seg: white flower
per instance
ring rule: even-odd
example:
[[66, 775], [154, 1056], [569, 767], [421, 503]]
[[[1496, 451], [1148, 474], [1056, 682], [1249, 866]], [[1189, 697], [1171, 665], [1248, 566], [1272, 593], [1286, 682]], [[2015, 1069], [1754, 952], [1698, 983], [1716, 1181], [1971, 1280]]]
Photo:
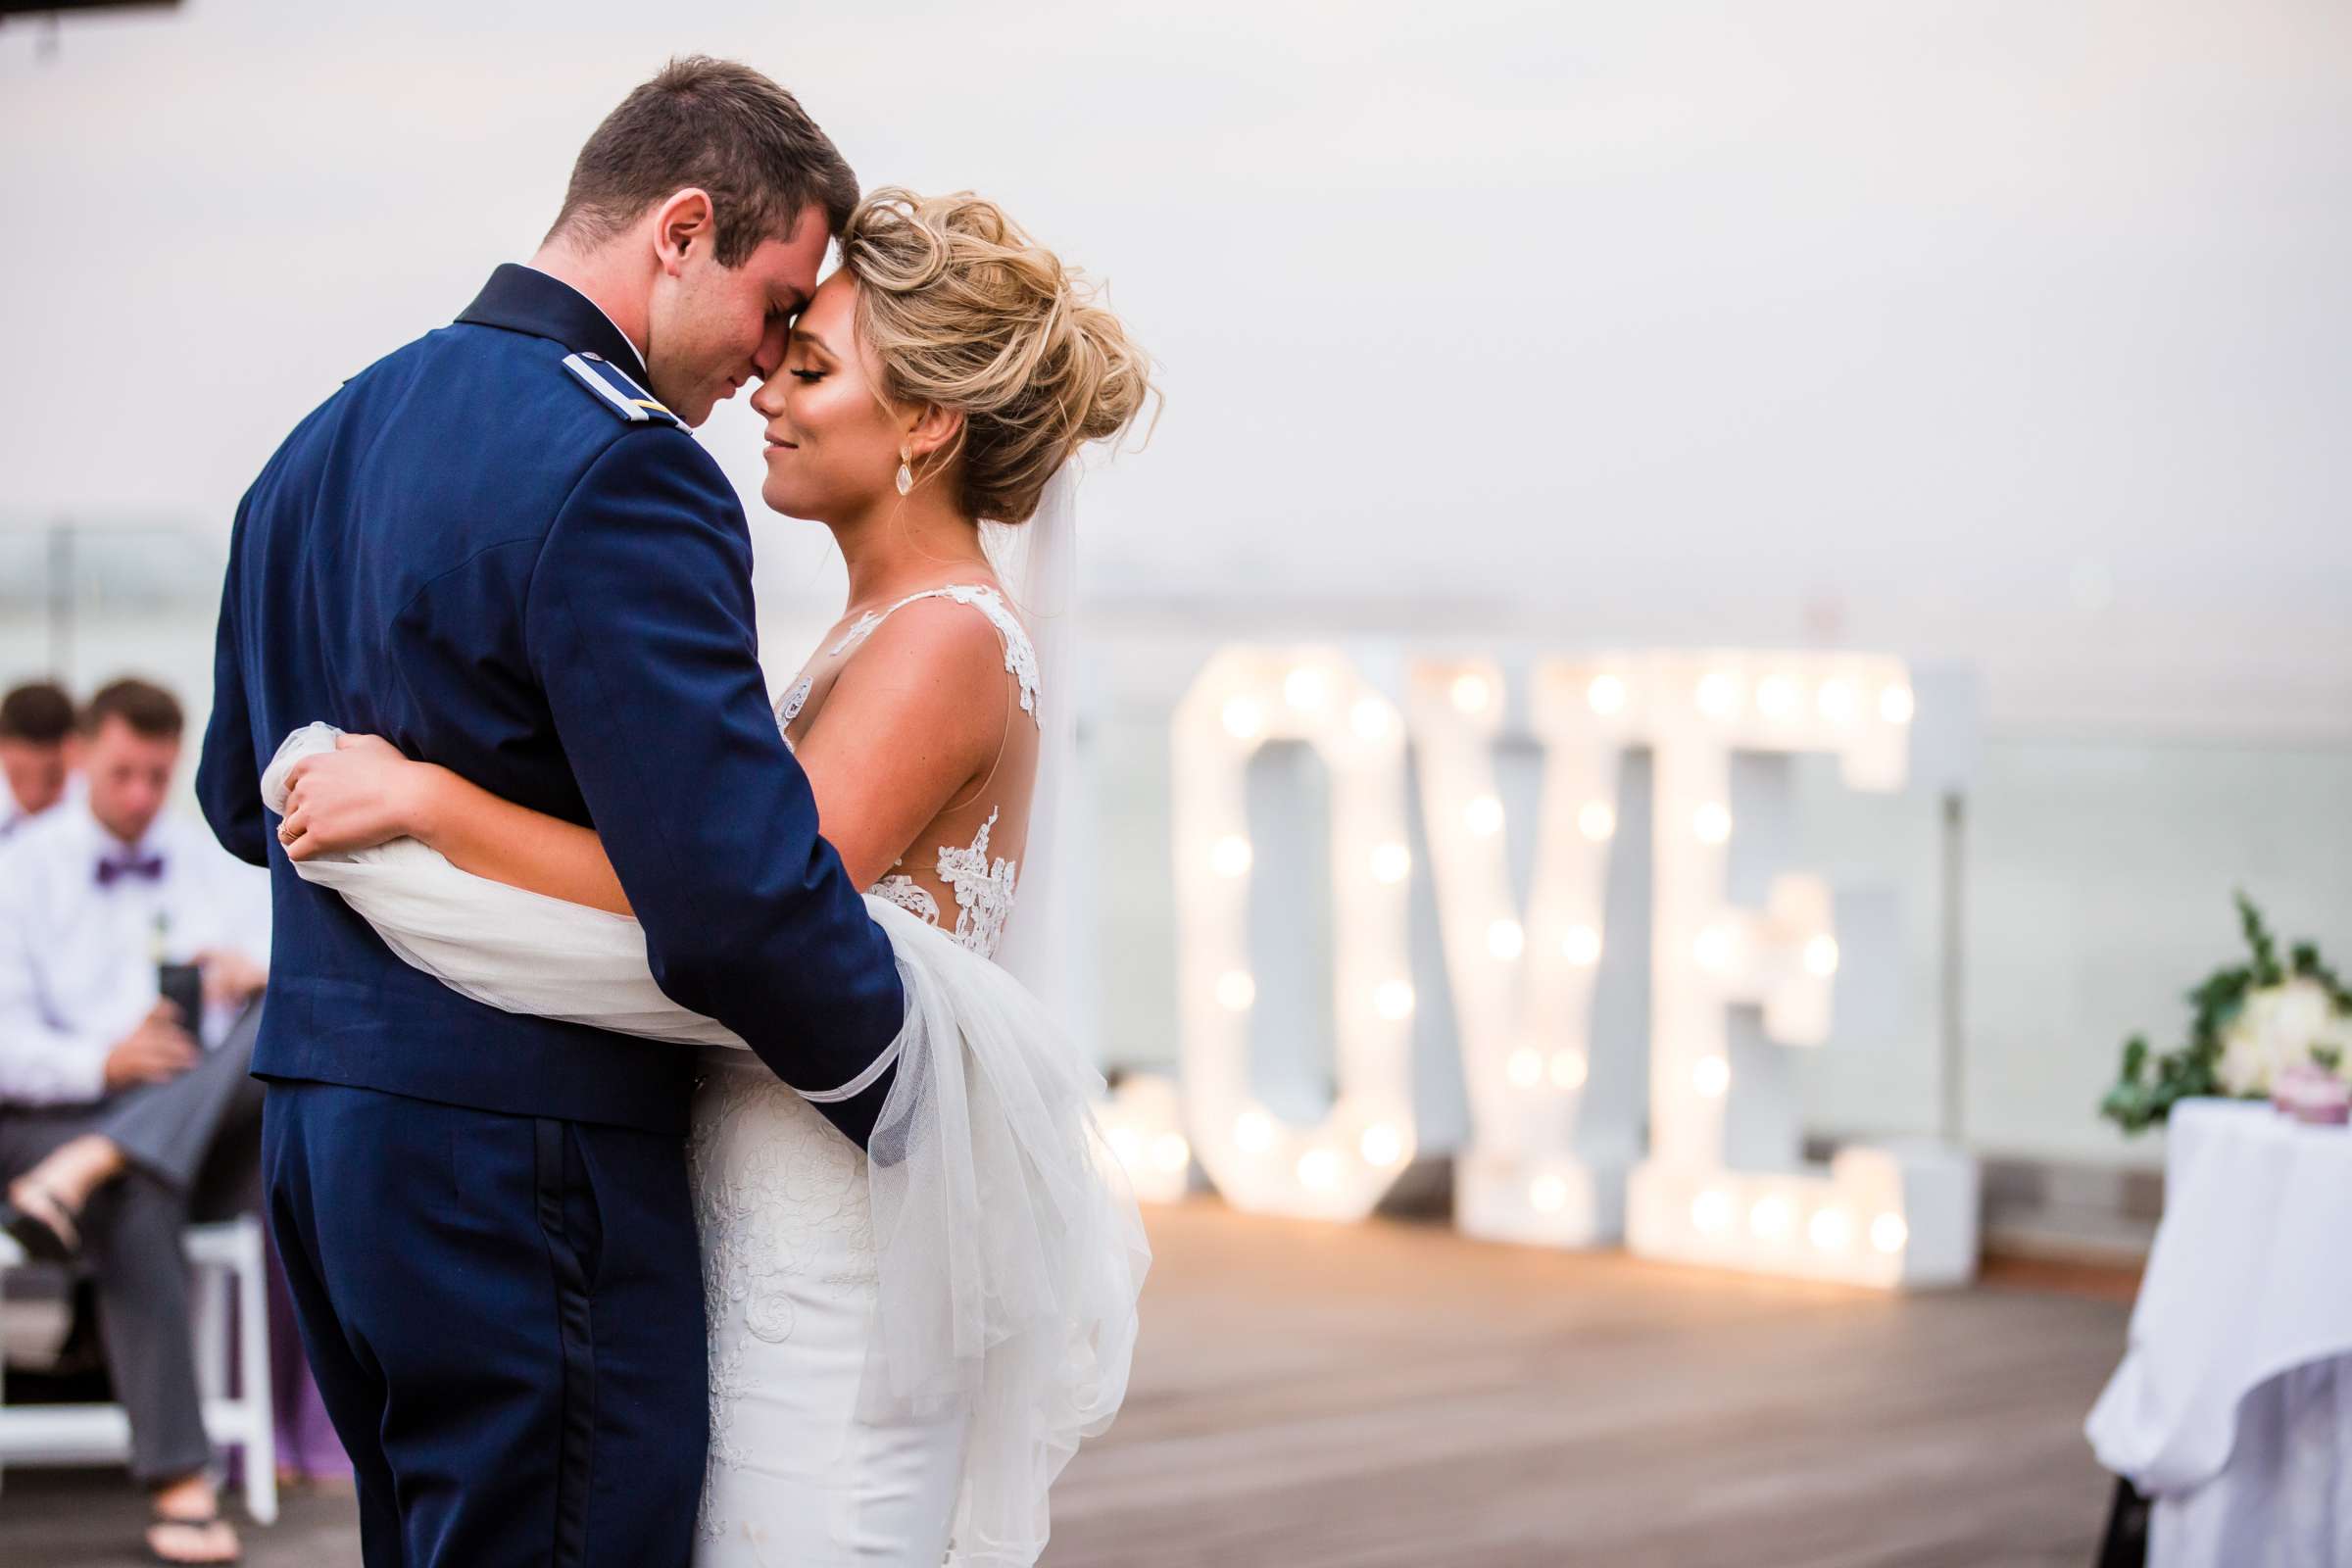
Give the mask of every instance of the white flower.
[[2328, 991], [2313, 979], [2297, 977], [2247, 994], [2240, 1011], [2222, 1034], [2223, 1054], [2216, 1072], [2225, 1091], [2239, 1096], [2269, 1095], [2284, 1067], [2311, 1059], [2314, 1048], [2331, 1048], [2346, 1054], [2337, 1070], [2352, 1079], [2352, 1018], [2338, 1011]]

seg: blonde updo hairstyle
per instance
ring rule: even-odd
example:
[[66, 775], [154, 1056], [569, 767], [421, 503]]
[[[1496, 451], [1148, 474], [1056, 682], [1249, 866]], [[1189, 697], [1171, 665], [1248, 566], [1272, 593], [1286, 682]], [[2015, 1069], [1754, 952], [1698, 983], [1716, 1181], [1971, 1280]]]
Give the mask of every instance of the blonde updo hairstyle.
[[840, 238], [844, 265], [858, 282], [856, 316], [858, 333], [882, 368], [882, 394], [897, 405], [925, 404], [963, 415], [956, 440], [916, 465], [923, 478], [944, 471], [961, 458], [961, 510], [976, 519], [1018, 524], [1033, 515], [1048, 480], [1081, 445], [1125, 431], [1155, 392], [1148, 359], [1082, 275], [1033, 241], [993, 203], [967, 192], [926, 198], [891, 186], [871, 192], [854, 211]]

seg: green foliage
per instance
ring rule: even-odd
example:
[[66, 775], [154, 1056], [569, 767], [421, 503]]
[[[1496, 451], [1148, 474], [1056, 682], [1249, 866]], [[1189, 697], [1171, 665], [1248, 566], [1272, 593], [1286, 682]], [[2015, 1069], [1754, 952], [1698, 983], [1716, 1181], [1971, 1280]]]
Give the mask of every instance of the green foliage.
[[[2290, 975], [2313, 980], [2327, 988], [2339, 1011], [2352, 1011], [2352, 995], [2338, 975], [2321, 961], [2315, 944], [2295, 944], [2284, 966], [2279, 962], [2277, 944], [2259, 910], [2241, 891], [2235, 898], [2241, 929], [2252, 962], [2219, 970], [2186, 995], [2193, 1010], [2187, 1043], [2175, 1051], [2152, 1054], [2144, 1036], [2134, 1035], [2125, 1045], [2119, 1080], [2103, 1099], [2099, 1113], [2132, 1135], [2166, 1120], [2174, 1104], [2184, 1098], [2226, 1095], [2217, 1074], [2223, 1052], [2222, 1037], [2241, 1010], [2250, 992], [2283, 983]], [[2332, 1069], [2332, 1051], [2314, 1054]]]

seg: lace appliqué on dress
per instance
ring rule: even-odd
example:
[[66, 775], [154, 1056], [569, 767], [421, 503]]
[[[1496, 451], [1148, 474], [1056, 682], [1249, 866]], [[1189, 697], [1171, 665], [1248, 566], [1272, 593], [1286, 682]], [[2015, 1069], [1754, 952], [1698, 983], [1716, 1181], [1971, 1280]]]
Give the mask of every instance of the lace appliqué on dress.
[[1019, 620], [995, 589], [980, 584], [956, 584], [911, 594], [879, 612], [866, 612], [829, 652], [829, 657], [837, 658], [860, 645], [881, 623], [900, 609], [924, 599], [945, 598], [981, 611], [999, 633], [1004, 647], [1004, 667], [1019, 683], [1021, 709], [1036, 719], [1039, 695], [1039, 671], [1035, 650]]
[[[958, 944], [984, 957], [993, 957], [1013, 906], [1017, 880], [1017, 864], [1007, 859], [990, 859], [989, 843], [999, 813], [993, 809], [969, 848], [940, 847], [936, 873], [955, 891], [959, 911], [954, 934]], [[903, 872], [885, 878], [868, 890], [938, 927], [943, 915], [931, 893]]]
[[788, 749], [797, 753], [797, 748], [789, 734], [789, 727], [803, 710], [811, 692], [813, 677], [804, 677], [776, 706], [774, 711], [779, 730]]
[[938, 861], [938, 873], [956, 892], [958, 906], [956, 939], [962, 946], [988, 958], [994, 956], [1014, 902], [1017, 868], [1009, 859], [989, 860], [989, 839], [1000, 814], [993, 808], [970, 847], [961, 850], [942, 847]]
[[933, 926], [940, 925], [941, 913], [936, 901], [928, 891], [906, 874], [900, 873], [887, 876], [866, 891], [905, 909]]

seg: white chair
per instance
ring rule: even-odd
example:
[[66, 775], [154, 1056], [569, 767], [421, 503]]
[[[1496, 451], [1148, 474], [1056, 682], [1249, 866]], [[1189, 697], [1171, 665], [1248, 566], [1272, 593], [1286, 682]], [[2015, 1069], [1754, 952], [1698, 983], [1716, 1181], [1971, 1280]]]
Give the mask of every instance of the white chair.
[[[190, 1227], [185, 1233], [185, 1249], [193, 1271], [193, 1328], [199, 1388], [207, 1432], [216, 1446], [242, 1449], [246, 1510], [257, 1524], [273, 1524], [278, 1512], [265, 1254], [260, 1221], [250, 1217]], [[0, 1465], [75, 1465], [124, 1461], [129, 1453], [129, 1420], [120, 1404], [0, 1406]], [[34, 1267], [11, 1239], [0, 1235], [0, 1277], [12, 1269]], [[240, 1392], [233, 1398], [228, 1392], [232, 1299]]]

